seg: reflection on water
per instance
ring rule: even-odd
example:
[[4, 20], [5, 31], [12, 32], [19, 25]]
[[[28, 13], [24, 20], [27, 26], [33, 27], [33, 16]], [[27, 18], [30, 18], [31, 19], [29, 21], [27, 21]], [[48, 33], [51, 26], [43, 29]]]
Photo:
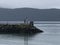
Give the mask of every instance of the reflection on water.
[[18, 36], [14, 34], [15, 35], [9, 34], [0, 34], [0, 45], [21, 45], [19, 44], [24, 45], [23, 42], [24, 44], [24, 37], [21, 36], [21, 37]]
[[33, 37], [32, 36], [28, 42], [29, 45], [60, 45], [60, 24], [36, 24], [34, 25], [44, 31], [44, 33], [38, 34]]
[[[28, 36], [28, 38], [25, 36], [23, 36], [15, 34], [11, 35], [13, 34], [0, 34], [0, 45], [25, 45], [25, 43], [28, 43], [28, 45], [60, 45], [60, 24], [35, 24], [36, 27], [44, 31], [43, 33], [39, 33], [32, 36]], [[25, 41], [25, 42], [24, 43], [24, 41]]]

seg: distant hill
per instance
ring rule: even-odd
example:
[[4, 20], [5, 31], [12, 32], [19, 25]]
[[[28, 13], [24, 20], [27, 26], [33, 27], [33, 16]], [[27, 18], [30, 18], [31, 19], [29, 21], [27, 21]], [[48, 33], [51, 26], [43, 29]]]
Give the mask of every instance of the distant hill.
[[28, 20], [41, 21], [60, 21], [60, 9], [40, 9], [28, 8], [23, 8], [11, 9], [0, 8], [0, 21], [23, 21], [27, 15], [28, 19]]

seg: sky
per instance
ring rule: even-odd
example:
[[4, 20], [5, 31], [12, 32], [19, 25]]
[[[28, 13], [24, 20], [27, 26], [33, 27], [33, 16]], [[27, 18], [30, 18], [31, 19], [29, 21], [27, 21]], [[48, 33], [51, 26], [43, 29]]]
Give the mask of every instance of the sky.
[[54, 8], [59, 8], [60, 10], [60, 0], [0, 0], [0, 7], [3, 8], [13, 8], [11, 9], [16, 8], [22, 8], [26, 7], [33, 8], [45, 9]]

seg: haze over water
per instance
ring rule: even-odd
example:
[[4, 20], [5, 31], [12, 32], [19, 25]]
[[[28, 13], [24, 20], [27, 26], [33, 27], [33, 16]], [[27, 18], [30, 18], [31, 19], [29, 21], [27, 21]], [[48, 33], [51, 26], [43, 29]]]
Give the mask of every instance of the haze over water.
[[[26, 39], [26, 41], [28, 44], [29, 45], [60, 45], [60, 22], [58, 21], [57, 23], [56, 21], [54, 22], [49, 21], [51, 22], [46, 21], [48, 22], [35, 22], [34, 26], [35, 26], [40, 29], [44, 31], [43, 33], [39, 33], [30, 37], [29, 36], [27, 41]], [[24, 38], [26, 37], [22, 36], [15, 34], [11, 35], [13, 34], [0, 34], [0, 45], [25, 45], [25, 42]]]

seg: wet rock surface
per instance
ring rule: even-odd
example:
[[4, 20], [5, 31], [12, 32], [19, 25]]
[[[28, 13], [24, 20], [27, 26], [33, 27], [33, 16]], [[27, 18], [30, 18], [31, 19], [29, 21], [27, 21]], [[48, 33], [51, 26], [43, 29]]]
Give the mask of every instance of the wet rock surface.
[[0, 33], [10, 33], [14, 34], [12, 33], [23, 34], [33, 34], [38, 33], [42, 33], [43, 31], [39, 29], [34, 26], [26, 25], [12, 25], [4, 24], [0, 24]]

